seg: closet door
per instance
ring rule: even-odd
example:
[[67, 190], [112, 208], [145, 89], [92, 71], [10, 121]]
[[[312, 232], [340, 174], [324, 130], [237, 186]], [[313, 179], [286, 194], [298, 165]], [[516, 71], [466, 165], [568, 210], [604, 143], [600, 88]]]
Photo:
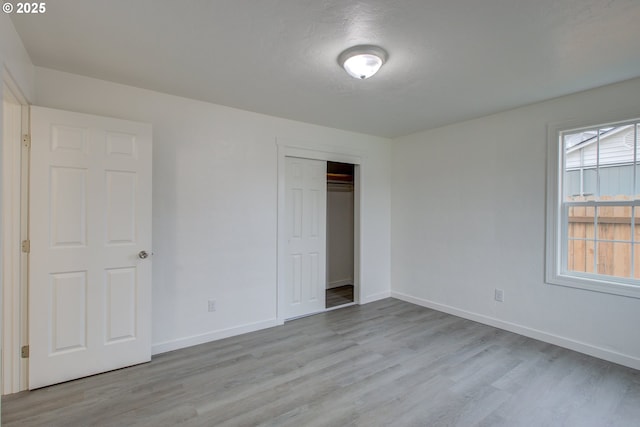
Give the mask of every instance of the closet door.
[[287, 249], [285, 271], [285, 297], [284, 318], [289, 319], [325, 310], [326, 263], [326, 161], [286, 157], [285, 183], [286, 189], [285, 204]]

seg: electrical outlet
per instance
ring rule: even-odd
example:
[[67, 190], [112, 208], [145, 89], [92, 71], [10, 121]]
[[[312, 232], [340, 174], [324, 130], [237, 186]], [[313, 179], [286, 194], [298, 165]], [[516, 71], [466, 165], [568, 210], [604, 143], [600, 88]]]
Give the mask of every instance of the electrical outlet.
[[496, 287], [494, 295], [495, 300], [499, 302], [503, 302], [504, 300], [504, 291], [501, 289], [497, 289]]
[[214, 300], [208, 300], [208, 310], [209, 312], [213, 312], [216, 311], [216, 301]]

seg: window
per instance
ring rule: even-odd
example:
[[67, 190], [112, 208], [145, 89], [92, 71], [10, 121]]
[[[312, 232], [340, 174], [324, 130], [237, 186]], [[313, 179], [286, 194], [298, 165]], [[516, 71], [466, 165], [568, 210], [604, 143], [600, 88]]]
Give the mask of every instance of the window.
[[636, 297], [640, 297], [640, 119], [594, 126], [567, 128], [558, 126], [549, 130], [549, 164], [554, 176], [549, 178], [549, 188], [546, 280], [550, 283]]

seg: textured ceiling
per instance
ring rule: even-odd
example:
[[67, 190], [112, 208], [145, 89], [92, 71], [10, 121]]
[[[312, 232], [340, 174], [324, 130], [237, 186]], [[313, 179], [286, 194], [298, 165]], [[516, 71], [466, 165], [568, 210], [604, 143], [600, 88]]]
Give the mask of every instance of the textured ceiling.
[[[389, 137], [399, 136], [614, 82], [640, 76], [640, 0], [377, 0], [359, 1], [337, 0], [57, 0], [48, 2], [45, 15], [11, 15], [15, 25], [35, 65], [41, 66], [238, 108], [331, 127]], [[380, 45], [389, 52], [389, 60], [377, 75], [363, 82], [353, 79], [337, 66], [336, 58], [344, 48], [363, 43]]]

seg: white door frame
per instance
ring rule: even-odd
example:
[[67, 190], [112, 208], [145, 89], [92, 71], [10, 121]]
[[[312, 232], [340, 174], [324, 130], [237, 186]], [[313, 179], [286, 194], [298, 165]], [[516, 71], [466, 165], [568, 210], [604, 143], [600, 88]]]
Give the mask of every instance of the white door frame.
[[316, 160], [355, 164], [354, 176], [354, 303], [359, 304], [361, 300], [362, 291], [360, 282], [361, 272], [360, 252], [361, 244], [360, 232], [361, 214], [360, 208], [361, 204], [361, 196], [363, 191], [360, 177], [363, 164], [363, 157], [360, 152], [342, 147], [320, 144], [309, 145], [278, 139], [276, 140], [278, 156], [277, 169], [277, 292], [277, 320], [279, 324], [284, 323], [284, 306], [285, 302], [284, 295], [285, 287], [286, 249], [287, 245], [285, 221], [286, 216], [285, 201], [285, 157], [295, 157]]
[[28, 240], [28, 223], [27, 219], [28, 201], [29, 150], [22, 139], [24, 135], [29, 135], [29, 106], [26, 99], [7, 71], [3, 69], [3, 99], [11, 99], [20, 105], [20, 112], [11, 116], [13, 130], [8, 140], [2, 139], [2, 171], [3, 175], [2, 202], [2, 233], [3, 237], [2, 264], [2, 325], [2, 394], [16, 393], [27, 389], [28, 381], [28, 359], [20, 357], [21, 347], [28, 344], [28, 311], [27, 286], [28, 254], [21, 252], [21, 240]]

